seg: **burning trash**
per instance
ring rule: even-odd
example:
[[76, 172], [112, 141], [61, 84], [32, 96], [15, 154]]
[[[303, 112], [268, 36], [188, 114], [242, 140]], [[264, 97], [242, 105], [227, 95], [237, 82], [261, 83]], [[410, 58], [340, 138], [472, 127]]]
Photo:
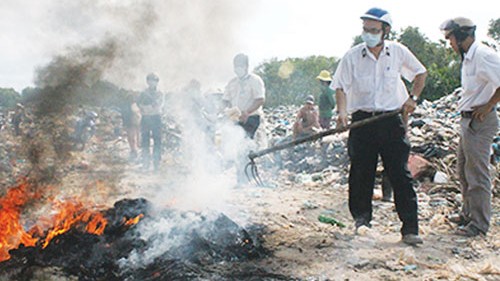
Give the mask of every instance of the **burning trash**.
[[9, 251], [20, 246], [29, 247], [39, 246], [43, 249], [47, 247], [55, 237], [63, 234], [73, 228], [81, 227], [86, 232], [98, 235], [102, 234], [108, 221], [98, 212], [84, 208], [83, 203], [70, 200], [64, 201], [53, 200], [49, 215], [40, 216], [30, 228], [26, 232], [25, 225], [29, 223], [23, 217], [23, 212], [27, 207], [28, 204], [33, 204], [32, 200], [41, 200], [41, 195], [33, 191], [29, 183], [23, 182], [18, 185], [8, 190], [6, 195], [0, 199], [0, 204], [1, 208], [0, 217], [1, 226], [0, 233], [0, 261], [4, 261], [10, 258]]
[[[58, 267], [68, 276], [76, 276], [81, 280], [185, 280], [196, 278], [210, 278], [216, 272], [221, 278], [243, 274], [234, 271], [239, 267], [228, 264], [262, 258], [271, 253], [262, 246], [262, 234], [264, 229], [256, 226], [247, 230], [241, 227], [224, 214], [185, 212], [168, 209], [156, 211], [146, 199], [124, 199], [116, 202], [112, 208], [104, 210], [88, 209], [83, 203], [74, 201], [54, 201], [50, 211], [35, 219], [31, 218], [26, 214], [33, 200], [39, 201], [43, 198], [31, 191], [29, 183], [22, 183], [8, 190], [7, 194], [0, 199], [1, 210], [0, 247], [0, 267], [4, 273], [0, 277], [27, 281], [35, 268]], [[273, 280], [290, 280], [283, 277], [254, 268], [255, 274], [264, 277], [280, 278]], [[220, 267], [219, 269], [209, 269], [210, 265]], [[32, 220], [36, 221], [25, 230]]]

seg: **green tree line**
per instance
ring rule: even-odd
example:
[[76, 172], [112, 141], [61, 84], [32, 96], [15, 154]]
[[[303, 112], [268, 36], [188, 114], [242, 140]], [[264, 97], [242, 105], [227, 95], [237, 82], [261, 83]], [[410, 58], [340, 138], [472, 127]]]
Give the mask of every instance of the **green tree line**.
[[[339, 62], [339, 58], [318, 56], [312, 56], [305, 58], [290, 58], [283, 60], [272, 59], [257, 66], [254, 71], [263, 78], [266, 88], [266, 107], [273, 107], [285, 104], [301, 104], [305, 96], [312, 95], [317, 98], [320, 92], [319, 85], [315, 80], [320, 71], [324, 69], [329, 71], [333, 74]], [[424, 65], [427, 69], [428, 73], [425, 87], [422, 93], [422, 98], [433, 101], [450, 93], [460, 85], [460, 57], [442, 40], [436, 43], [431, 41], [416, 27], [408, 27], [398, 32], [391, 32], [389, 38], [402, 43], [408, 47]], [[500, 45], [500, 19], [490, 21], [488, 35]], [[361, 37], [356, 35], [353, 40], [353, 46], [362, 42]], [[484, 42], [488, 45], [495, 47], [495, 45]]]

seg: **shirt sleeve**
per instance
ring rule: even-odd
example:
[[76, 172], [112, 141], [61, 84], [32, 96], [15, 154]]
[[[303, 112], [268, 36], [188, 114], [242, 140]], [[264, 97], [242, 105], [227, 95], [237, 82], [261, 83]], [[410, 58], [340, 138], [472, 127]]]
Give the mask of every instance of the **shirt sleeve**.
[[165, 108], [164, 108], [166, 104], [165, 98], [165, 94], [162, 92], [157, 93], [160, 95], [160, 103], [159, 108], [161, 113], [163, 113], [165, 110]]
[[336, 91], [332, 89], [328, 94], [327, 96], [330, 103], [332, 110], [335, 107], [336, 103], [334, 96], [335, 92]]
[[478, 65], [478, 71], [477, 76], [491, 83], [494, 89], [495, 90], [500, 87], [500, 57], [496, 53], [491, 52], [481, 57], [480, 62], [476, 65]]
[[412, 82], [414, 79], [416, 75], [421, 74], [426, 72], [426, 68], [423, 65], [416, 57], [406, 46], [402, 45], [400, 45], [402, 49], [403, 64], [402, 65], [401, 74], [404, 78], [410, 82]]
[[226, 86], [224, 90], [223, 97], [221, 98], [225, 101], [231, 101], [231, 95], [234, 89], [232, 88], [235, 87], [231, 84], [233, 84], [233, 80], [231, 80]]
[[265, 86], [263, 81], [258, 75], [254, 75], [255, 78], [253, 82], [253, 95], [254, 99], [258, 99], [263, 98], [265, 99]]
[[337, 68], [333, 77], [333, 80], [330, 86], [331, 89], [334, 90], [340, 88], [344, 90], [344, 92], [350, 87], [352, 80], [352, 73], [349, 61], [349, 57], [347, 53], [341, 60]]

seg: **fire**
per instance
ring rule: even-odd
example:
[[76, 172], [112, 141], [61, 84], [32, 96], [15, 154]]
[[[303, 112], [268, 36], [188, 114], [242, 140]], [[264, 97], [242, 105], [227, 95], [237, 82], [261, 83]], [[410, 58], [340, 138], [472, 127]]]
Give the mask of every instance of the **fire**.
[[58, 208], [58, 213], [52, 218], [53, 226], [48, 232], [41, 247], [45, 249], [53, 238], [66, 232], [81, 223], [86, 223], [86, 231], [93, 234], [100, 235], [104, 232], [107, 222], [101, 213], [85, 209], [82, 203], [78, 202], [67, 201], [63, 202], [55, 202], [57, 210]]
[[0, 199], [0, 262], [10, 259], [9, 251], [17, 248], [21, 245], [32, 247], [41, 244], [42, 248], [46, 248], [52, 239], [66, 232], [72, 228], [81, 227], [91, 234], [102, 235], [108, 222], [99, 211], [90, 209], [84, 206], [84, 204], [76, 200], [57, 201], [51, 198], [49, 202], [52, 210], [51, 214], [44, 217], [38, 218], [35, 225], [31, 227], [29, 231], [25, 230], [21, 215], [28, 202], [34, 199], [40, 199], [41, 196], [32, 191], [28, 183], [24, 182], [10, 189], [9, 189], [5, 196]]
[[142, 214], [139, 215], [134, 218], [128, 219], [128, 221], [125, 217], [123, 218], [124, 224], [125, 225], [129, 226], [130, 225], [134, 225], [138, 223], [140, 219], [141, 219], [145, 216]]
[[21, 209], [27, 202], [29, 200], [35, 197], [35, 194], [29, 191], [27, 183], [22, 183], [17, 186], [8, 190], [7, 194], [4, 197], [0, 198], [0, 261], [8, 260], [10, 257], [8, 251], [16, 248], [21, 244], [28, 246], [34, 246], [39, 239], [33, 237], [25, 231], [23, 226], [20, 221], [21, 215]]

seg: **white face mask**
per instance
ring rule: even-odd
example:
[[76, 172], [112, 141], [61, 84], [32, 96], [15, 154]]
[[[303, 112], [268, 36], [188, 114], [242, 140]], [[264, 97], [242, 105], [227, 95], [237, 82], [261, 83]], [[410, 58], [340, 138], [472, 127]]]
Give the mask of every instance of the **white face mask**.
[[234, 67], [234, 71], [238, 78], [240, 78], [240, 79], [246, 76], [247, 74], [247, 69], [246, 67], [236, 66], [238, 67]]
[[158, 85], [158, 81], [154, 80], [147, 80], [147, 83], [150, 88], [152, 88], [156, 89], [157, 85]]
[[367, 45], [368, 47], [372, 48], [378, 45], [381, 41], [382, 37], [382, 33], [378, 34], [374, 34], [366, 32], [363, 32], [361, 36], [363, 40]]

